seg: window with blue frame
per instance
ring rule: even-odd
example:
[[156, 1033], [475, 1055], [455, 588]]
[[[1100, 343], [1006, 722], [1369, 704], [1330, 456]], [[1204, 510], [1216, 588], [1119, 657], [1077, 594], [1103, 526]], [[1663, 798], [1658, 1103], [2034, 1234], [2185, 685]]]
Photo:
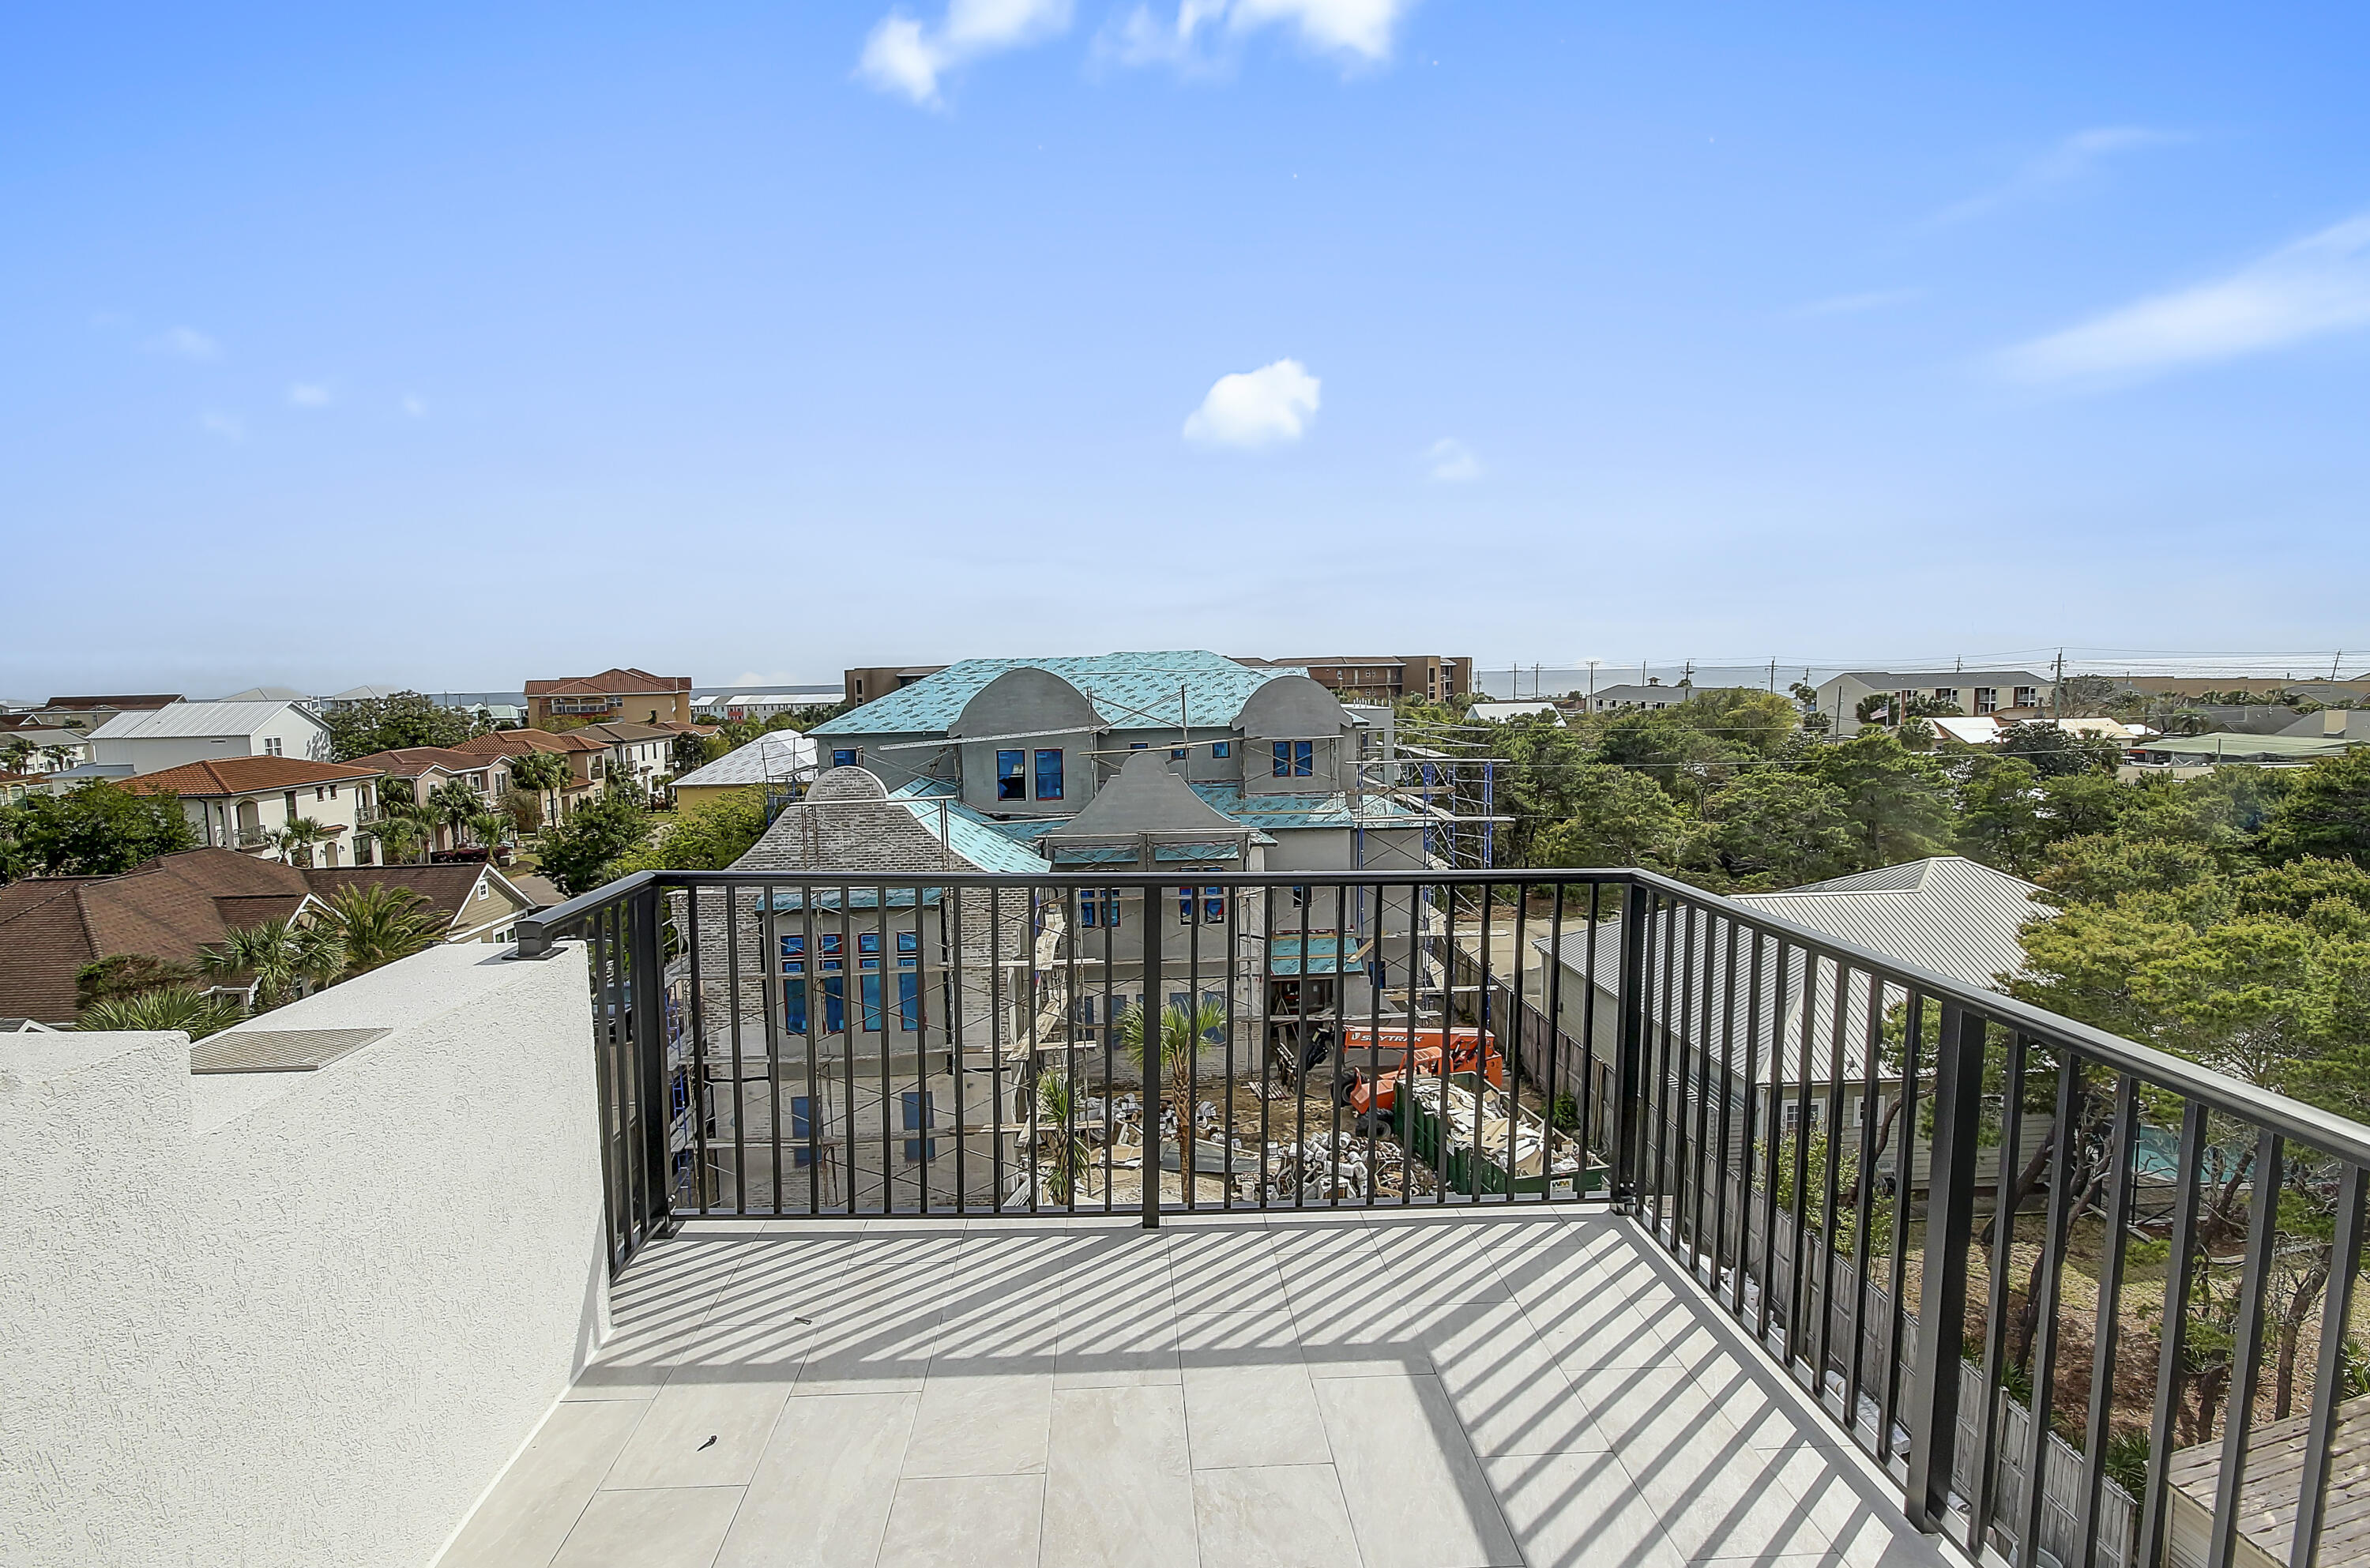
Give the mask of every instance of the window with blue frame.
[[805, 956], [806, 946], [804, 935], [786, 935], [779, 938], [779, 944], [784, 1005], [784, 1028], [788, 1033], [804, 1034], [808, 1027], [808, 1000]]
[[996, 800], [1001, 801], [1018, 801], [1026, 799], [1027, 780], [1026, 777], [1027, 755], [1023, 750], [997, 750], [996, 756]]
[[846, 1000], [843, 953], [844, 939], [840, 932], [825, 932], [819, 935], [819, 968], [823, 976], [822, 985], [825, 1033], [835, 1034], [846, 1031]]
[[1190, 884], [1178, 889], [1179, 924], [1190, 925], [1195, 921], [1197, 902], [1201, 906], [1202, 922], [1212, 924], [1224, 924], [1225, 917], [1225, 892], [1223, 887], [1213, 885], [1200, 888], [1198, 897], [1196, 888]]
[[[927, 1091], [902, 1091], [903, 1126], [907, 1132], [921, 1132], [935, 1127], [933, 1097]], [[937, 1157], [937, 1140], [933, 1138], [915, 1137], [904, 1140], [904, 1157], [910, 1164]]]
[[1308, 741], [1280, 741], [1272, 743], [1272, 777], [1313, 777], [1313, 743]]
[[1064, 752], [1057, 748], [1036, 750], [1034, 757], [1036, 782], [1036, 798], [1041, 801], [1056, 801], [1064, 799]]
[[837, 748], [831, 751], [833, 767], [853, 767], [858, 765], [859, 748]]
[[862, 1032], [869, 1033], [880, 1033], [882, 1025], [882, 978], [877, 974], [861, 974]]
[[1188, 758], [1190, 748], [1179, 746], [1171, 749], [1169, 754], [1171, 760], [1183, 760]]
[[811, 1164], [812, 1152], [807, 1146], [811, 1132], [811, 1101], [808, 1096], [799, 1095], [789, 1099], [790, 1127], [788, 1136], [796, 1142], [792, 1151], [792, 1162], [795, 1168], [805, 1168]]
[[1222, 742], [1214, 743], [1212, 753], [1214, 757], [1222, 759], [1229, 757], [1231, 753], [1230, 742]]
[[1118, 889], [1084, 889], [1078, 893], [1079, 922], [1082, 928], [1117, 928], [1121, 923], [1121, 906]]

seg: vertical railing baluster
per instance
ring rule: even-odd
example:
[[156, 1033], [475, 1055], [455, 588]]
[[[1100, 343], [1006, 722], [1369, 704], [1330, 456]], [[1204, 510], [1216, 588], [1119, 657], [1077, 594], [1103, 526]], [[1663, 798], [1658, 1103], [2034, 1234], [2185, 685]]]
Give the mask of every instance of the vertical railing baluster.
[[2231, 1568], [2236, 1555], [2239, 1508], [2261, 1358], [2269, 1273], [2277, 1230], [2279, 1192], [2283, 1183], [2284, 1138], [2265, 1128], [2258, 1133], [2249, 1214], [2249, 1229], [2241, 1286], [2238, 1330], [2231, 1354], [2231, 1367], [2207, 1568]]
[[[1848, 1324], [1850, 1356], [1846, 1375], [1843, 1420], [1847, 1431], [1856, 1433], [1863, 1382], [1869, 1286], [1870, 1235], [1874, 1211], [1876, 1113], [1885, 990], [1882, 976], [1871, 970], [1868, 974], [1867, 1018], [1863, 1020], [1862, 1071], [1858, 1105], [1860, 1137], [1854, 1183], [1855, 1202], [1850, 1274], [1853, 1297]], [[1877, 1425], [1875, 1456], [1881, 1462], [1884, 1455], [1883, 1416], [1881, 1412]]]
[[2342, 1168], [2332, 1232], [2330, 1273], [2324, 1299], [2313, 1401], [2301, 1474], [2297, 1519], [2291, 1544], [2288, 1568], [2312, 1568], [2317, 1562], [2327, 1510], [2329, 1482], [2355, 1284], [2361, 1266], [2364, 1228], [2364, 1172], [2362, 1167], [2347, 1161]]
[[2167, 1460], [2174, 1450], [2175, 1430], [2184, 1371], [2192, 1274], [2199, 1241], [2197, 1223], [2208, 1113], [2202, 1101], [2187, 1101], [2184, 1107], [2176, 1173], [2176, 1188], [2164, 1294], [2157, 1378], [2151, 1425], [2150, 1459], [2134, 1556], [2139, 1564], [2156, 1564], [2161, 1557], [2170, 1505]]
[[1969, 1551], [1979, 1556], [1988, 1537], [1998, 1494], [1997, 1467], [2004, 1384], [2007, 1324], [2016, 1217], [2023, 1195], [2017, 1176], [2020, 1160], [2022, 1110], [2030, 1039], [2020, 1032], [2009, 1032], [2007, 1085], [2003, 1101], [2002, 1132], [1996, 1171], [1992, 1239], [1988, 1258], [1983, 1393], [1984, 1402], [1978, 1420], [1978, 1461], [1975, 1472]]
[[1944, 1528], [1954, 1469], [1968, 1274], [1967, 1256], [1973, 1235], [1976, 1158], [1983, 1114], [1984, 1022], [1947, 1000], [1941, 1008], [1936, 1061], [1935, 1125], [1921, 1293], [1916, 1372], [1913, 1383], [1905, 1509], [1914, 1527], [1929, 1534]]
[[[1144, 1134], [1141, 1164], [1141, 1220], [1144, 1229], [1157, 1229], [1160, 1212], [1159, 1113], [1165, 1009], [1161, 1007], [1163, 929], [1159, 922], [1160, 891], [1156, 880], [1144, 887], [1144, 975], [1142, 1080]], [[1190, 1129], [1180, 1126], [1179, 1138], [1190, 1136]], [[1152, 851], [1146, 850], [1146, 861], [1152, 860]]]
[[[1740, 1147], [1740, 1169], [1738, 1178], [1738, 1233], [1730, 1315], [1740, 1320], [1744, 1317], [1744, 1288], [1751, 1271], [1753, 1239], [1754, 1174], [1759, 1133], [1761, 999], [1765, 939], [1758, 928], [1750, 930], [1745, 1009], [1746, 1067], [1741, 1082], [1743, 1124]], [[1759, 1340], [1766, 1344], [1767, 1286], [1766, 1274], [1755, 1286], [1756, 1304], [1763, 1316]], [[1765, 1182], [1769, 1182], [1771, 1167], [1765, 1161], [1761, 1167]]]
[[[1387, 928], [1388, 905], [1385, 885], [1379, 882], [1374, 887], [1372, 959], [1367, 971], [1369, 1007], [1367, 1041], [1368, 1058], [1364, 1078], [1368, 1109], [1363, 1116], [1365, 1124], [1364, 1146], [1367, 1178], [1366, 1206], [1378, 1206], [1381, 1165], [1378, 1154], [1379, 1110], [1376, 1101], [1379, 1086], [1379, 1039], [1382, 1029], [1382, 996], [1386, 986], [1387, 961], [1385, 936]], [[1402, 1188], [1406, 1185], [1402, 1162]], [[1353, 1139], [1357, 1125], [1353, 1120]]]
[[[1801, 1019], [1799, 1036], [1796, 1119], [1793, 1131], [1790, 1180], [1792, 1196], [1789, 1213], [1792, 1230], [1782, 1366], [1789, 1378], [1800, 1380], [1795, 1366], [1806, 1348], [1804, 1315], [1808, 1290], [1810, 1193], [1809, 1146], [1814, 1116], [1814, 1049], [1820, 956], [1815, 951], [1802, 948]], [[1814, 1400], [1822, 1397], [1819, 1372], [1813, 1367], [1811, 1389]]]
[[[991, 1159], [992, 1210], [1001, 1214], [1007, 1205], [1004, 1161], [1008, 1129], [1017, 1124], [1006, 1094], [1003, 1075], [1005, 1008], [1002, 968], [1001, 914], [1002, 886], [991, 886], [988, 890], [988, 995], [991, 1095], [993, 1100]], [[1032, 1205], [1034, 1199], [1034, 1142], [1028, 1151]]]
[[1914, 1164], [1917, 1129], [1916, 1099], [1922, 1045], [1924, 997], [1911, 990], [1904, 1000], [1905, 1034], [1899, 1105], [1893, 1124], [1896, 1128], [1893, 1172], [1894, 1210], [1888, 1292], [1890, 1303], [1885, 1361], [1885, 1389], [1880, 1414], [1879, 1462], [1889, 1465], [1895, 1426], [1900, 1424], [1901, 1375], [1908, 1306], [1906, 1300], [1906, 1258], [1912, 1204]]
[[1625, 886], [1622, 928], [1618, 1054], [1615, 1066], [1614, 1127], [1611, 1182], [1613, 1202], [1622, 1213], [1638, 1213], [1641, 1130], [1639, 1106], [1644, 1021], [1643, 977], [1649, 963], [1646, 937], [1648, 892], [1641, 886], [1632, 882]]
[[1766, 1157], [1764, 1169], [1762, 1261], [1755, 1333], [1757, 1345], [1767, 1352], [1776, 1309], [1776, 1250], [1781, 1160], [1784, 1157], [1785, 1027], [1789, 980], [1797, 949], [1785, 939], [1777, 939], [1768, 1012], [1770, 1043]]
[[[764, 1016], [764, 1032], [767, 1066], [766, 1076], [769, 1108], [767, 1136], [774, 1193], [770, 1212], [778, 1216], [784, 1210], [782, 1170], [784, 1153], [781, 1124], [779, 1016], [761, 980], [759, 997]], [[774, 888], [769, 884], [763, 887], [757, 928], [760, 955], [778, 952], [777, 901]], [[810, 1125], [812, 1121], [812, 1105], [810, 1101]]]
[[[2113, 1398], [2117, 1343], [2121, 1330], [2120, 1300], [2125, 1270], [2128, 1232], [2132, 1223], [2138, 1084], [2129, 1074], [2117, 1075], [2110, 1148], [2111, 1178], [2104, 1238], [2107, 1247], [2100, 1278], [2085, 1436], [2082, 1488], [2076, 1510], [2075, 1534], [2081, 1554], [2079, 1568], [2096, 1568], [2100, 1549], [2100, 1516]], [[2120, 1542], [2118, 1557], [2123, 1568], [2130, 1568]]]
[[[731, 1053], [733, 1177], [733, 1214], [744, 1216], [749, 1213], [746, 1176], [746, 1147], [744, 1124], [748, 1112], [744, 1068], [740, 948], [740, 885], [731, 883], [725, 888], [727, 977], [730, 1043]], [[757, 937], [762, 959], [766, 936], [761, 921]], [[762, 979], [759, 987], [760, 1002], [767, 1002]], [[807, 962], [815, 962], [811, 951]]]
[[2055, 1049], [2057, 1075], [2054, 1139], [2049, 1179], [2051, 1186], [2042, 1251], [2041, 1290], [2031, 1349], [2031, 1391], [2025, 1458], [2025, 1501], [2017, 1540], [2017, 1568], [2033, 1568], [2038, 1557], [2044, 1495], [2044, 1470], [2054, 1398], [2055, 1366], [2059, 1335], [2058, 1310], [2067, 1235], [2073, 1220], [2073, 1144], [2086, 1101], [2082, 1062], [2069, 1049]]
[[[1340, 1114], [1342, 1101], [1339, 1087], [1347, 1063], [1346, 1018], [1347, 958], [1350, 937], [1346, 883], [1336, 886], [1336, 915], [1331, 995], [1332, 1025], [1328, 1079], [1329, 1112], [1328, 1155], [1329, 1207], [1340, 1207], [1341, 1137]], [[1309, 956], [1304, 951], [1304, 970]]]
[[706, 1217], [710, 1212], [709, 1109], [712, 1092], [707, 1078], [707, 1046], [703, 1002], [703, 976], [699, 926], [700, 887], [695, 886], [685, 891], [686, 949], [688, 963], [690, 1049], [687, 1061], [691, 1092], [690, 1113], [696, 1143], [696, 1177], [698, 1187], [696, 1212]]
[[[1836, 1225], [1843, 1140], [1845, 1043], [1848, 1037], [1849, 966], [1836, 962], [1827, 1054], [1827, 1098], [1824, 1118], [1824, 1159], [1821, 1181], [1821, 1212], [1819, 1300], [1812, 1387], [1813, 1396], [1823, 1410], [1826, 1407], [1825, 1379], [1833, 1365], [1833, 1332], [1835, 1310], [1835, 1270], [1839, 1250]], [[1847, 1431], [1851, 1425], [1852, 1412], [1847, 1402], [1842, 1415]]]

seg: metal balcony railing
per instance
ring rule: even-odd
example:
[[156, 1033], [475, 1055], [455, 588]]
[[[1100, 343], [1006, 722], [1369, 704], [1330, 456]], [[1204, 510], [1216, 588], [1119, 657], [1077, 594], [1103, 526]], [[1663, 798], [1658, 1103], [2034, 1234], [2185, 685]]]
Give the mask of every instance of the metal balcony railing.
[[[1246, 873], [1179, 870], [1041, 876], [643, 872], [521, 922], [519, 958], [581, 938], [591, 963], [614, 1265], [692, 1216], [1137, 1214], [1239, 1208], [1602, 1205], [1632, 1217], [1900, 1484], [1910, 1520], [2020, 1564], [2314, 1563], [2330, 1519], [2331, 1454], [2370, 1440], [2370, 1388], [2353, 1335], [2370, 1129], [2065, 1019], [1640, 870]], [[2344, 1493], [2341, 1529], [2370, 1507]]]

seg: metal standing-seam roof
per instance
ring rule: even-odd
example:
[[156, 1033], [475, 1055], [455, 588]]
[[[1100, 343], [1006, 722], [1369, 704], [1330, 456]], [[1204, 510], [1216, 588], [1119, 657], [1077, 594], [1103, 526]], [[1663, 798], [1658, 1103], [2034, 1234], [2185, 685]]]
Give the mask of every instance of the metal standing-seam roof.
[[[1996, 989], [1998, 975], [2021, 970], [2026, 958], [2018, 934], [2024, 923], [2056, 913], [2053, 906], [2032, 901], [2038, 885], [1961, 857], [1946, 856], [1908, 862], [1781, 892], [1736, 895], [1736, 903], [1973, 986]], [[1792, 1083], [1802, 1080], [1804, 954], [1793, 949], [1780, 976], [1773, 950], [1766, 943], [1760, 995], [1744, 1015], [1753, 1020], [1758, 1081]], [[1655, 951], [1671, 955], [1667, 977], [1659, 963], [1650, 1003], [1656, 1014], [1675, 1021], [1682, 995], [1720, 997], [1728, 984], [1726, 925], [1708, 916], [1682, 916], [1678, 943], [1658, 940]], [[1839, 1037], [1842, 1071], [1853, 1078], [1862, 1074], [1868, 1023], [1868, 980], [1855, 972], [1837, 1028], [1834, 965], [1822, 963], [1810, 1011], [1810, 1081], [1824, 1081], [1835, 1071]], [[1594, 960], [1597, 986], [1609, 994], [1617, 986], [1621, 958], [1618, 923], [1597, 927]], [[1566, 973], [1586, 974], [1590, 960], [1588, 933], [1575, 930], [1561, 939]], [[1730, 1049], [1740, 1074], [1746, 1057], [1745, 1030], [1740, 1029]], [[1749, 976], [1751, 937], [1739, 934], [1738, 970]], [[1736, 986], [1740, 1009], [1748, 1000], [1749, 980], [1741, 977]], [[1544, 953], [1549, 941], [1540, 938], [1532, 945]]]
[[249, 702], [178, 702], [155, 709], [120, 712], [88, 734], [91, 741], [225, 735], [251, 735], [290, 709], [318, 724], [318, 717], [293, 703], [276, 700]]
[[1230, 726], [1253, 691], [1272, 678], [1306, 674], [1298, 667], [1250, 668], [1207, 651], [1170, 651], [1075, 656], [966, 660], [814, 728], [812, 735], [941, 734], [953, 725], [971, 698], [996, 677], [1015, 669], [1038, 668], [1065, 680], [1087, 698], [1101, 721], [1113, 730]]
[[676, 789], [743, 786], [787, 778], [800, 770], [813, 767], [819, 755], [814, 743], [793, 730], [771, 731], [673, 781]]

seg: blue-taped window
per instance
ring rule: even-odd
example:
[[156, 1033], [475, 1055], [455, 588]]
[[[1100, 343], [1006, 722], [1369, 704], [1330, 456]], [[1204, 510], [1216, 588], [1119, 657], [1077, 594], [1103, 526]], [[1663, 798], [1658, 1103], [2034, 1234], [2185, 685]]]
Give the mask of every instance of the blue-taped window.
[[789, 935], [779, 938], [785, 1012], [784, 1027], [789, 1033], [803, 1034], [808, 1028], [808, 1011], [805, 956], [805, 938], [801, 935]]
[[1313, 743], [1306, 741], [1293, 742], [1293, 776], [1305, 778], [1313, 776]]
[[1231, 753], [1230, 742], [1222, 742], [1214, 743], [1212, 753], [1214, 757], [1222, 759], [1229, 757]]
[[1121, 906], [1118, 891], [1114, 889], [1086, 889], [1079, 892], [1080, 926], [1087, 928], [1101, 927], [1117, 929], [1121, 923]]
[[862, 1032], [869, 1033], [880, 1033], [882, 1025], [882, 988], [880, 976], [877, 974], [861, 974]]
[[918, 1030], [920, 1012], [920, 976], [918, 973], [905, 972], [898, 974], [898, 1016], [900, 1032], [914, 1032]]
[[836, 974], [825, 976], [822, 981], [825, 1033], [841, 1034], [846, 1029], [845, 978]]
[[849, 767], [857, 766], [859, 752], [858, 748], [838, 748], [832, 751], [833, 767]]
[[1064, 799], [1064, 752], [1057, 748], [1038, 750], [1035, 754], [1036, 796], [1040, 801], [1052, 801]]
[[[935, 1127], [933, 1096], [922, 1091], [903, 1091], [901, 1095], [903, 1128], [911, 1133]], [[910, 1163], [918, 1163], [926, 1159], [935, 1159], [937, 1155], [937, 1139], [915, 1137], [904, 1140], [904, 1158]]]
[[[1225, 918], [1225, 894], [1223, 888], [1215, 885], [1200, 888], [1198, 900], [1202, 909], [1202, 917], [1205, 923], [1223, 924]], [[1178, 890], [1179, 924], [1191, 925], [1195, 919], [1197, 894], [1195, 887], [1187, 884]]]
[[995, 798], [999, 801], [1018, 801], [1027, 799], [1027, 754], [1021, 749], [996, 751], [996, 788]]
[[1190, 747], [1179, 747], [1171, 748], [1169, 755], [1172, 760], [1183, 760], [1188, 758]]

